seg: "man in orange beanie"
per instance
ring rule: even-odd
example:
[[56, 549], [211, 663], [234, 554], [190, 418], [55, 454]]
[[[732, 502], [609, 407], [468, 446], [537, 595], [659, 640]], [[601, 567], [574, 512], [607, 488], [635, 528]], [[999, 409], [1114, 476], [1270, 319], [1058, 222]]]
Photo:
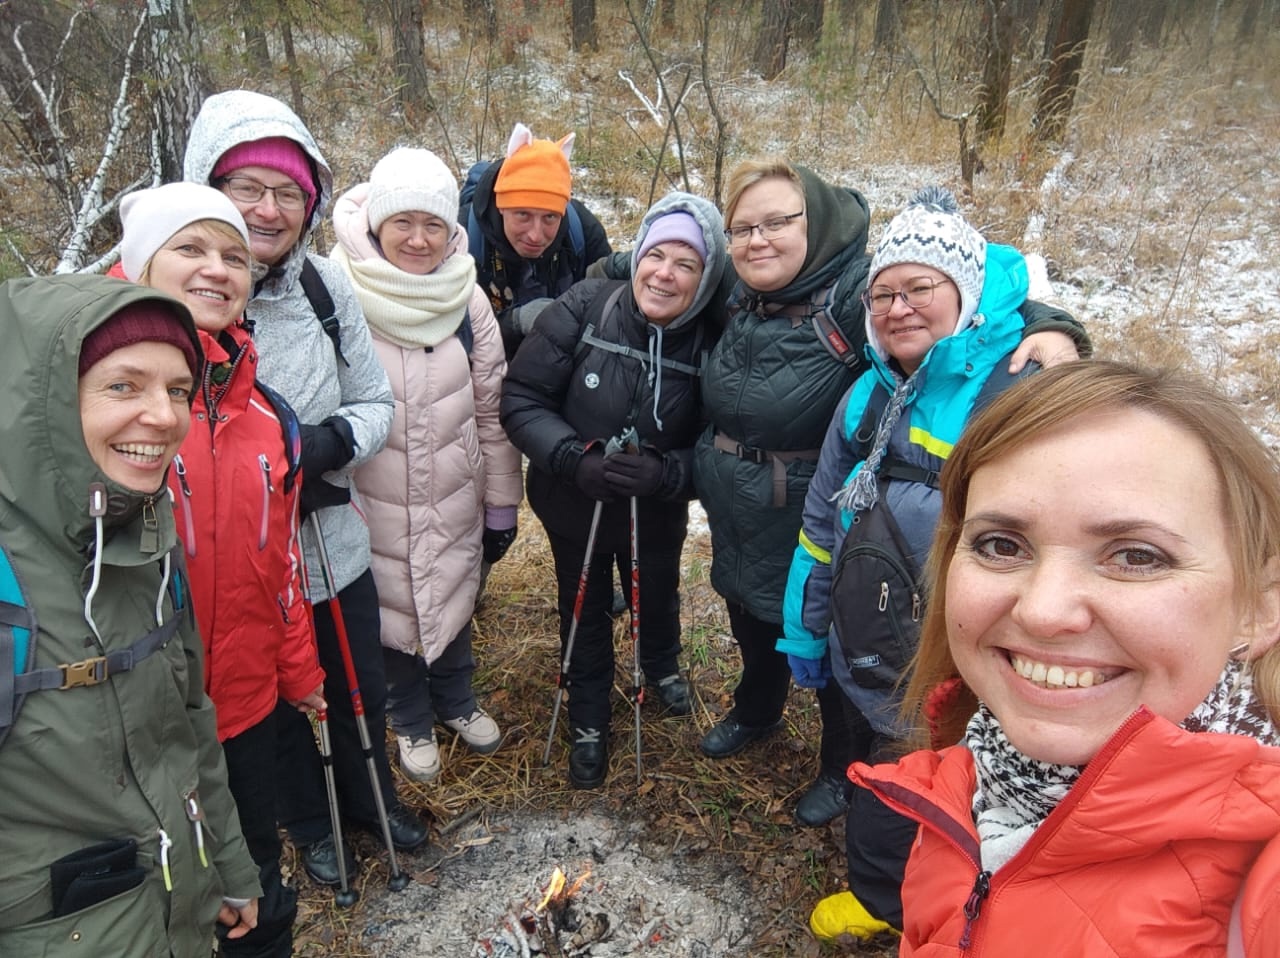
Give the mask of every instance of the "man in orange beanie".
[[570, 133], [557, 142], [535, 138], [525, 124], [517, 123], [509, 140], [505, 160], [481, 168], [476, 183], [464, 185], [459, 220], [469, 234], [471, 253], [476, 258], [477, 284], [487, 293], [499, 322], [509, 361], [541, 308], [586, 276], [587, 267], [612, 251], [602, 224], [581, 202], [571, 197], [570, 157], [575, 134]]

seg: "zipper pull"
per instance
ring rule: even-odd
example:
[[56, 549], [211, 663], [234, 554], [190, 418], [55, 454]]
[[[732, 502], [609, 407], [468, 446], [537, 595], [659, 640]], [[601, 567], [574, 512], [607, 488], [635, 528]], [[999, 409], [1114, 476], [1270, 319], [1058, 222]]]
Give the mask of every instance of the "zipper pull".
[[146, 554], [153, 554], [159, 550], [159, 525], [155, 502], [155, 497], [148, 496], [143, 499], [142, 510], [143, 527], [140, 542], [140, 550]]
[[271, 481], [271, 467], [268, 459], [265, 454], [260, 453], [258, 457], [259, 464], [265, 480], [267, 488], [270, 492], [274, 492], [275, 489]]
[[964, 906], [963, 910], [966, 920], [959, 945], [963, 949], [970, 948], [972, 925], [978, 919], [982, 903], [989, 895], [991, 873], [985, 870], [978, 873], [974, 886]]
[[880, 591], [878, 606], [878, 611], [882, 613], [886, 611], [889, 599], [889, 586], [887, 582], [882, 581]]
[[190, 487], [187, 480], [187, 471], [181, 455], [176, 455], [174, 459], [173, 464], [183, 494], [186, 498], [190, 498], [192, 494]]
[[162, 827], [158, 831], [160, 843], [160, 860], [165, 888], [167, 892], [172, 892], [173, 888], [172, 883], [169, 861], [169, 850], [174, 844]]
[[922, 603], [920, 594], [917, 592], [913, 592], [912, 597], [912, 622], [919, 622], [922, 614]]
[[188, 819], [192, 822], [198, 854], [203, 867], [208, 868], [202, 822], [204, 818], [204, 813], [198, 802], [198, 793], [193, 790], [185, 796], [184, 802]]

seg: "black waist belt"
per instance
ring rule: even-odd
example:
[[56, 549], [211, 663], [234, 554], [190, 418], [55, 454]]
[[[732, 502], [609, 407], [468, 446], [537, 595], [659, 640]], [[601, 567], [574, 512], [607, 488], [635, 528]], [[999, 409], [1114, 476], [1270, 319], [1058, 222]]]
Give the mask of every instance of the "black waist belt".
[[821, 449], [801, 450], [766, 450], [746, 446], [717, 430], [714, 436], [714, 447], [718, 450], [757, 464], [772, 463], [773, 507], [780, 508], [786, 506], [786, 465], [795, 461], [818, 461]]
[[19, 694], [44, 690], [62, 690], [99, 684], [115, 674], [130, 671], [139, 663], [166, 645], [174, 636], [182, 616], [176, 614], [170, 621], [146, 634], [127, 648], [77, 662], [22, 673], [14, 676], [14, 693]]

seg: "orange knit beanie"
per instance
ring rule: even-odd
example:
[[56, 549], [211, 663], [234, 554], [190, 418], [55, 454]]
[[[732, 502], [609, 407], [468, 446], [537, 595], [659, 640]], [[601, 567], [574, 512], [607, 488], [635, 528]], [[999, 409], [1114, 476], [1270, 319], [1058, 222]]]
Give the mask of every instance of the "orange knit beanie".
[[531, 132], [522, 124], [516, 124], [508, 148], [507, 155], [497, 174], [494, 190], [498, 209], [528, 208], [549, 211], [563, 215], [570, 199], [571, 181], [569, 158], [574, 137], [572, 132], [558, 142], [533, 138]]

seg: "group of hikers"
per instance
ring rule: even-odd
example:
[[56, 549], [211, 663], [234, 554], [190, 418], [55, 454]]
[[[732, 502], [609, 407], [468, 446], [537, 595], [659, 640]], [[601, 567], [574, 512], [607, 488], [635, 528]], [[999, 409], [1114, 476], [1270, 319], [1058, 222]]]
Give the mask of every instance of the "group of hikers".
[[[902, 954], [1024, 954], [1031, 935], [1047, 955], [1280, 954], [1280, 732], [1280, 493], [1276, 459], [1217, 390], [1187, 375], [1094, 359], [1083, 327], [1060, 309], [1029, 299], [1028, 263], [1017, 249], [988, 242], [941, 187], [923, 188], [869, 247], [870, 208], [864, 197], [782, 157], [745, 160], [729, 176], [724, 206], [675, 190], [647, 209], [629, 251], [614, 251], [600, 222], [572, 192], [572, 134], [551, 142], [517, 123], [503, 157], [459, 177], [429, 149], [396, 147], [341, 196], [314, 136], [284, 103], [241, 89], [207, 98], [190, 132], [182, 181], [133, 192], [121, 204], [120, 260], [109, 275], [30, 278], [0, 285], [0, 440], [0, 954], [209, 955], [289, 956], [298, 892], [281, 874], [282, 828], [312, 881], [346, 887], [355, 864], [335, 826], [371, 829], [397, 852], [424, 845], [428, 827], [396, 794], [384, 730], [393, 729], [401, 774], [422, 783], [440, 776], [442, 730], [482, 755], [500, 748], [504, 733], [473, 692], [472, 618], [489, 570], [511, 548], [525, 491], [554, 556], [570, 785], [596, 789], [609, 774], [616, 613], [629, 615], [635, 649], [634, 702], [687, 716], [696, 697], [681, 663], [680, 559], [695, 498], [711, 528], [713, 588], [723, 597], [742, 665], [731, 708], [698, 742], [707, 759], [733, 757], [778, 730], [791, 685], [815, 689], [822, 721], [819, 769], [793, 811], [809, 827], [846, 816], [849, 888], [818, 902], [809, 922], [818, 937], [899, 933]], [[330, 213], [337, 246], [321, 257], [310, 237]]]

